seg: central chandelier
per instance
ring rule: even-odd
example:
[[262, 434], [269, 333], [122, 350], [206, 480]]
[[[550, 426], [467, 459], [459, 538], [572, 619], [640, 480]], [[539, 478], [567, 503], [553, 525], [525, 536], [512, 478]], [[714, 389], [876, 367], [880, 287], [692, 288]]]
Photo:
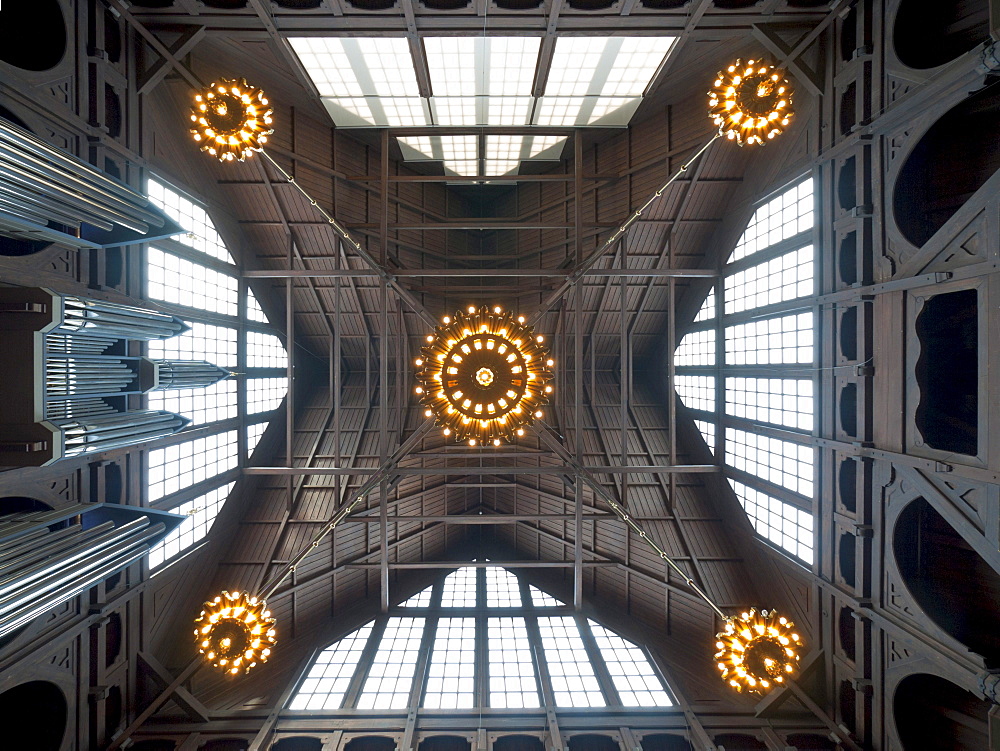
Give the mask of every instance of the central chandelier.
[[738, 617], [728, 617], [724, 630], [717, 635], [717, 665], [723, 679], [739, 693], [745, 689], [754, 693], [765, 693], [775, 684], [780, 684], [793, 673], [799, 660], [798, 649], [803, 646], [799, 636], [794, 630], [794, 624], [784, 617], [778, 617], [776, 611], [756, 610], [752, 608]]
[[774, 66], [750, 59], [744, 64], [738, 58], [724, 70], [719, 72], [709, 93], [710, 117], [719, 128], [719, 133], [742, 145], [764, 144], [764, 138], [772, 139], [781, 134], [793, 116], [791, 84]]
[[254, 151], [260, 151], [273, 131], [271, 127], [272, 115], [268, 100], [260, 89], [248, 84], [245, 79], [221, 79], [195, 94], [190, 119], [193, 124], [191, 131], [193, 139], [201, 145], [201, 149], [223, 162], [235, 160], [242, 161]]
[[224, 591], [205, 604], [200, 616], [196, 619], [194, 632], [199, 651], [214, 666], [232, 675], [247, 672], [259, 662], [266, 662], [275, 643], [274, 620], [263, 601], [246, 593]]
[[479, 443], [497, 445], [524, 434], [524, 427], [543, 416], [542, 408], [552, 392], [550, 368], [554, 365], [542, 336], [535, 333], [522, 316], [516, 318], [498, 306], [492, 308], [470, 306], [467, 311], [444, 317], [433, 335], [428, 335], [421, 357], [415, 361], [418, 384], [415, 391], [426, 408], [425, 415], [434, 418], [446, 436], [475, 445]]

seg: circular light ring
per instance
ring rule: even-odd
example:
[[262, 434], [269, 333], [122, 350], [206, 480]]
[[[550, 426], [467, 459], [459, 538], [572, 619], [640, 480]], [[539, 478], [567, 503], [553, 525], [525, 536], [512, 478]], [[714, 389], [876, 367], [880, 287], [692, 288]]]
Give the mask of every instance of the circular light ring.
[[252, 86], [242, 79], [221, 79], [195, 94], [190, 117], [193, 125], [190, 131], [195, 141], [201, 145], [201, 149], [223, 162], [235, 160], [242, 161], [254, 151], [260, 151], [272, 132], [272, 111], [268, 106], [269, 102], [260, 89]]
[[230, 593], [224, 590], [222, 594], [205, 603], [200, 615], [195, 621], [194, 635], [199, 651], [213, 666], [233, 675], [247, 672], [257, 664], [266, 662], [276, 641], [274, 625], [275, 620], [266, 608], [266, 603], [246, 593]]
[[747, 691], [763, 695], [792, 675], [799, 661], [799, 652], [803, 644], [791, 621], [777, 615], [776, 610], [750, 610], [737, 617], [728, 617], [724, 631], [717, 634], [715, 659], [722, 678], [738, 692]]
[[418, 392], [422, 403], [448, 436], [460, 441], [498, 445], [523, 433], [523, 427], [532, 423], [551, 392], [551, 361], [543, 337], [536, 336], [532, 327], [500, 308], [474, 308], [446, 317], [422, 349], [422, 356], [417, 361]]
[[719, 133], [743, 145], [761, 144], [780, 135], [787, 126], [794, 115], [792, 104], [793, 87], [780, 71], [773, 66], [758, 60], [749, 59], [744, 63], [739, 59], [717, 74], [712, 90], [708, 92], [710, 109], [709, 116], [719, 128]]

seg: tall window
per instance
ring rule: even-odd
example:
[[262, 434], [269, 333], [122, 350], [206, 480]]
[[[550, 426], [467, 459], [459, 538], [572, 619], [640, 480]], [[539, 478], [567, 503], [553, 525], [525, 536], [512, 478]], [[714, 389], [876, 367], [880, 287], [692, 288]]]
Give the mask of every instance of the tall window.
[[815, 341], [816, 255], [814, 245], [814, 180], [807, 178], [759, 204], [721, 274], [720, 284], [708, 294], [691, 329], [677, 346], [675, 390], [691, 413], [710, 450], [722, 456], [730, 484], [758, 535], [807, 566], [813, 564], [816, 449], [804, 438], [814, 431], [816, 410]]
[[670, 694], [644, 649], [594, 621], [579, 615], [559, 600], [527, 584], [503, 567], [462, 567], [321, 652], [294, 693], [288, 708], [295, 710], [333, 710], [343, 708], [403, 710], [413, 702], [427, 709], [476, 708], [538, 708], [549, 703], [556, 708], [589, 707], [672, 707]]
[[183, 317], [191, 329], [176, 338], [148, 343], [148, 357], [206, 360], [240, 374], [205, 389], [154, 391], [147, 395], [147, 407], [172, 411], [192, 419], [191, 429], [201, 429], [197, 438], [150, 450], [147, 455], [147, 500], [157, 507], [189, 516], [173, 534], [150, 553], [149, 568], [157, 570], [188, 551], [207, 536], [233, 485], [233, 475], [240, 463], [240, 434], [242, 430], [249, 457], [287, 391], [287, 356], [281, 340], [276, 336], [252, 291], [241, 286], [237, 266], [204, 207], [163, 182], [150, 177], [146, 186], [151, 201], [182, 226], [187, 234], [152, 244], [146, 251], [146, 297]]

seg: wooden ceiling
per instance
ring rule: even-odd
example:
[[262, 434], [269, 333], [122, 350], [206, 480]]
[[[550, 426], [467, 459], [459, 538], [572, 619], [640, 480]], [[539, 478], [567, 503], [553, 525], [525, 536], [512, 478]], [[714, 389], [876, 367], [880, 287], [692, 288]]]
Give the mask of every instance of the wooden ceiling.
[[[168, 9], [132, 7], [131, 18], [168, 47], [198, 42], [188, 58], [143, 99], [152, 167], [206, 199], [227, 243], [247, 271], [289, 269], [320, 271], [366, 268], [301, 195], [261, 158], [221, 166], [193, 149], [184, 126], [191, 77], [244, 76], [266, 89], [277, 110], [271, 155], [353, 234], [413, 298], [411, 307], [377, 275], [253, 280], [253, 286], [271, 320], [287, 331], [296, 366], [292, 439], [286, 444], [277, 424], [264, 439], [273, 449], [272, 466], [374, 469], [425, 421], [413, 398], [411, 365], [428, 327], [418, 310], [438, 317], [471, 303], [501, 304], [530, 315], [571, 270], [713, 134], [703, 99], [714, 72], [732, 57], [790, 48], [829, 18], [823, 3], [693, 1], [675, 10], [624, 0], [596, 12], [554, 0], [535, 9], [506, 11], [479, 1], [449, 13], [405, 0], [385, 11], [365, 11], [344, 0], [325, 0], [316, 11], [295, 11], [252, 0], [237, 10], [192, 9], [182, 0]], [[304, 655], [355, 627], [385, 602], [404, 599], [442, 571], [417, 565], [459, 559], [488, 548], [500, 560], [547, 563], [519, 571], [612, 622], [642, 623], [675, 672], [674, 685], [691, 700], [735, 701], [717, 681], [707, 655], [716, 620], [709, 608], [606, 508], [555, 452], [534, 437], [496, 452], [449, 445], [433, 430], [400, 463], [396, 476], [362, 504], [362, 510], [312, 553], [270, 602], [282, 628], [282, 656], [237, 685], [199, 674], [197, 695], [210, 706], [236, 709], [275, 702]], [[546, 40], [572, 32], [680, 34], [676, 49], [629, 129], [572, 132], [562, 161], [539, 177], [507, 186], [455, 186], [426, 181], [401, 161], [391, 132], [335, 130], [290, 58], [282, 34], [338, 32], [366, 34], [482, 33], [541, 33]], [[673, 409], [666, 354], [689, 322], [712, 281], [639, 273], [633, 276], [594, 273], [540, 315], [538, 327], [552, 342], [559, 372], [549, 434], [587, 467], [660, 466], [713, 463], [683, 411]], [[799, 170], [818, 121], [804, 86], [798, 104], [800, 129], [756, 154], [720, 141], [657, 201], [596, 268], [648, 270], [713, 268], [734, 244], [756, 198]], [[733, 608], [751, 604], [780, 577], [718, 473], [663, 472], [596, 474], [718, 603]], [[369, 475], [245, 476], [212, 533], [212, 587], [187, 587], [180, 576], [173, 598], [191, 604], [214, 589], [257, 586], [290, 559]], [[187, 649], [180, 620], [158, 626], [157, 638]], [[810, 47], [795, 65], [821, 70], [821, 51]], [[457, 276], [406, 276], [406, 272], [455, 269]]]

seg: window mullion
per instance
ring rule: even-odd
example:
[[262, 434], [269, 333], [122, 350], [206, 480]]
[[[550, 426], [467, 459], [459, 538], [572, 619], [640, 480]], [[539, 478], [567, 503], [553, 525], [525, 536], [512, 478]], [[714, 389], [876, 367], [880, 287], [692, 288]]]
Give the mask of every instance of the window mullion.
[[621, 706], [622, 702], [606, 664], [596, 643], [587, 618], [581, 615], [576, 615], [575, 618], [586, 650], [596, 677], [601, 688], [608, 706]]
[[426, 618], [419, 651], [414, 671], [414, 676], [410, 692], [407, 710], [411, 712], [421, 706], [427, 681], [428, 666], [430, 662], [440, 617], [435, 616]]
[[373, 660], [384, 634], [388, 619], [385, 615], [376, 621], [359, 661], [346, 692], [342, 706], [347, 709], [355, 707], [365, 681], [371, 668]]
[[545, 658], [536, 616], [532, 615], [525, 617], [525, 621], [532, 657], [541, 697], [541, 702], [547, 713], [554, 712], [556, 708], [554, 696], [547, 664]]

